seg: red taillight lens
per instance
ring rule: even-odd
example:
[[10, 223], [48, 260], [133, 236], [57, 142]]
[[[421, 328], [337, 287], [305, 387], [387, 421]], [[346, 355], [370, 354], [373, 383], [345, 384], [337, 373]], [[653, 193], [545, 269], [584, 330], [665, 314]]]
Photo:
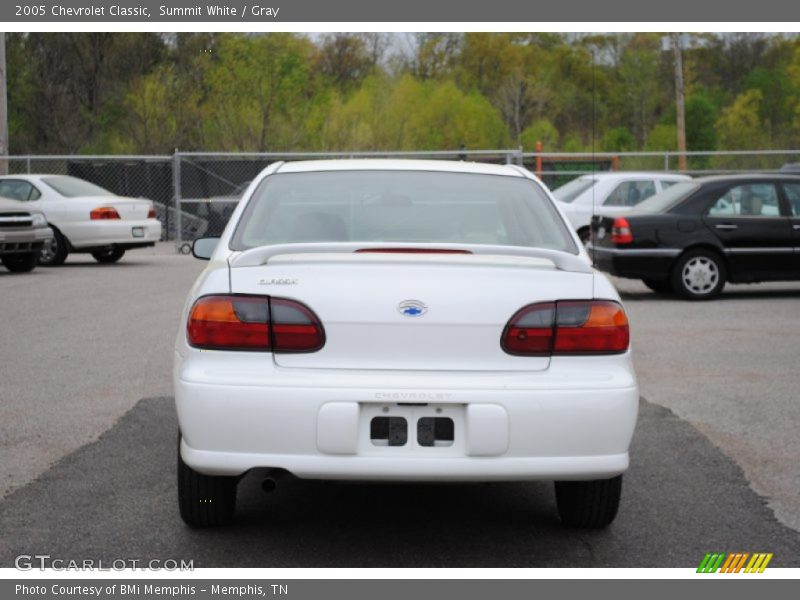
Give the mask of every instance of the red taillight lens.
[[248, 350], [268, 351], [270, 347], [269, 322], [269, 305], [267, 297], [226, 296], [206, 296], [198, 300], [192, 308], [187, 326], [187, 335], [189, 343], [193, 346], [206, 349]]
[[206, 349], [286, 352], [312, 352], [320, 349], [324, 344], [324, 331], [317, 317], [306, 307], [299, 302], [263, 296], [216, 295], [200, 298], [192, 308], [187, 325], [187, 338], [191, 346]]
[[312, 311], [301, 303], [287, 299], [271, 298], [271, 307], [273, 346], [275, 352], [312, 352], [320, 349], [324, 344], [324, 332], [320, 321]]
[[510, 354], [529, 356], [548, 356], [552, 353], [554, 333], [555, 311], [555, 303], [542, 303], [528, 306], [522, 309], [513, 316], [506, 327], [502, 337], [501, 344], [503, 350]]
[[100, 207], [93, 209], [90, 213], [90, 220], [103, 220], [120, 219], [120, 216], [116, 209], [112, 207]]
[[617, 244], [629, 244], [633, 242], [633, 237], [629, 223], [627, 219], [623, 217], [616, 217], [613, 225], [611, 235], [611, 242]]
[[509, 354], [527, 356], [544, 356], [570, 354], [611, 354], [625, 352], [629, 345], [629, 326], [624, 310], [617, 302], [603, 300], [590, 301], [563, 301], [530, 305], [517, 312], [509, 322], [503, 333], [500, 346]]
[[151, 205], [148, 211], [147, 218], [150, 219], [156, 219], [157, 215], [155, 207]]

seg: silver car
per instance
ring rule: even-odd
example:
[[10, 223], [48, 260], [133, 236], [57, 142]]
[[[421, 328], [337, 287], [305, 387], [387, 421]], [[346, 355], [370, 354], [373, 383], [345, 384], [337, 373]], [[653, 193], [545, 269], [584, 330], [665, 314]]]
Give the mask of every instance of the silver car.
[[0, 260], [7, 269], [12, 272], [28, 272], [33, 270], [38, 262], [38, 258], [45, 243], [53, 239], [53, 234], [42, 212], [31, 208], [18, 201], [0, 198]]

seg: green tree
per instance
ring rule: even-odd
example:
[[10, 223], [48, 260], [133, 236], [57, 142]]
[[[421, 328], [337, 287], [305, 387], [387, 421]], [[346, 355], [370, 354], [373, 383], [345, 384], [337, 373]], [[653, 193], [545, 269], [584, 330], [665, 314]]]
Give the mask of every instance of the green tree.
[[376, 56], [367, 44], [368, 40], [358, 34], [340, 33], [333, 33], [325, 36], [319, 46], [317, 52], [317, 67], [322, 75], [330, 80], [339, 90], [344, 91], [350, 90], [371, 73], [376, 66]]
[[315, 90], [313, 78], [309, 68], [314, 48], [310, 41], [295, 34], [285, 33], [270, 33], [263, 35], [246, 36], [227, 34], [220, 37], [216, 64], [209, 70], [207, 79], [208, 95], [204, 137], [209, 148], [246, 151], [294, 149], [305, 141], [303, 123], [309, 112]]
[[628, 152], [635, 149], [635, 141], [633, 136], [627, 128], [623, 127], [617, 127], [607, 131], [604, 135], [600, 150], [607, 152]]
[[545, 119], [539, 119], [534, 121], [524, 129], [520, 137], [520, 143], [525, 151], [534, 151], [536, 147], [536, 142], [541, 141], [545, 151], [553, 151], [558, 149], [560, 137], [558, 131], [552, 123]]

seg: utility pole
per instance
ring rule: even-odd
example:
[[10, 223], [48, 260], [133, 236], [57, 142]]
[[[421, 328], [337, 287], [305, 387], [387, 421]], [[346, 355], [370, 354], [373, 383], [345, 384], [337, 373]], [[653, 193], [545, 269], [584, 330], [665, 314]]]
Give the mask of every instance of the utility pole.
[[674, 56], [675, 77], [676, 99], [676, 112], [677, 120], [676, 124], [677, 134], [678, 164], [678, 171], [687, 171], [686, 144], [685, 117], [683, 68], [681, 40], [681, 34], [677, 32], [671, 33]]
[[5, 42], [5, 32], [0, 32], [0, 175], [5, 175], [8, 171], [8, 163], [7, 159], [9, 147], [8, 142], [8, 123], [7, 100], [7, 80]]

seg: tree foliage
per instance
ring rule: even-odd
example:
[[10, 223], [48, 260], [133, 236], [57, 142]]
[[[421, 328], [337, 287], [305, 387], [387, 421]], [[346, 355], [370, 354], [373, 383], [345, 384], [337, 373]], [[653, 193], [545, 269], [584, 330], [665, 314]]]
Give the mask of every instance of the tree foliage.
[[[592, 34], [474, 33], [407, 34], [339, 33], [312, 36], [290, 33], [247, 34], [231, 33], [48, 33], [8, 34], [7, 41], [10, 140], [12, 153], [68, 153], [85, 152], [168, 153], [175, 149], [221, 151], [424, 150], [520, 146], [529, 151], [541, 140], [548, 151], [588, 151], [668, 150], [676, 148], [673, 52], [663, 48], [659, 33]], [[800, 143], [800, 42], [796, 36], [768, 34], [693, 34], [684, 53], [688, 150], [743, 149], [795, 147]]]

